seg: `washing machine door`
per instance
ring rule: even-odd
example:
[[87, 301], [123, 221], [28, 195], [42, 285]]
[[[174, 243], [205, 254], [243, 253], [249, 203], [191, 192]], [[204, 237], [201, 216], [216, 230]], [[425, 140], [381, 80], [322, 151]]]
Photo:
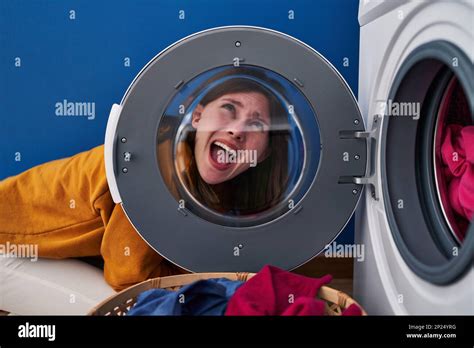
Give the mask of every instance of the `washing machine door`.
[[258, 271], [264, 264], [272, 264], [285, 269], [293, 269], [317, 255], [340, 233], [350, 218], [360, 197], [367, 166], [367, 135], [355, 98], [339, 73], [323, 56], [305, 44], [282, 33], [256, 27], [225, 27], [205, 31], [190, 36], [167, 48], [148, 63], [131, 84], [120, 105], [114, 105], [110, 114], [106, 133], [105, 152], [107, 178], [114, 202], [121, 204], [134, 227], [149, 245], [170, 261], [190, 271]]
[[[468, 233], [472, 218], [472, 185], [470, 175], [470, 151], [474, 121], [474, 68], [466, 50], [446, 41], [432, 41], [419, 46], [406, 57], [397, 72], [389, 92], [385, 115], [381, 131], [381, 167], [382, 196], [389, 229], [398, 250], [411, 271], [427, 282], [442, 285], [452, 284], [472, 269], [474, 253], [474, 236]], [[405, 113], [399, 112], [404, 107]]]

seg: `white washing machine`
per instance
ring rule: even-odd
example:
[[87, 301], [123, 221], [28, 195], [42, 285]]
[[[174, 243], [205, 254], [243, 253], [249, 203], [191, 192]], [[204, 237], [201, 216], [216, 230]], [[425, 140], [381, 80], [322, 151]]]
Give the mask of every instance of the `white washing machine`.
[[362, 0], [359, 7], [360, 46], [359, 104], [368, 128], [373, 130], [372, 175], [356, 218], [356, 242], [365, 245], [365, 261], [355, 262], [354, 285], [354, 297], [372, 314], [474, 314], [473, 224], [458, 214], [450, 200], [449, 174], [443, 174], [443, 152], [447, 128], [473, 126], [474, 78], [473, 68], [474, 48], [474, 1], [384, 1]]

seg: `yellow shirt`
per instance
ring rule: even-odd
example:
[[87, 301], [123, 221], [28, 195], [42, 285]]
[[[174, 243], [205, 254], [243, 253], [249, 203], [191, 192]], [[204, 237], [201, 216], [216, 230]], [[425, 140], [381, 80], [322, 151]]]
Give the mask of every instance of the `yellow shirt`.
[[88, 256], [102, 256], [104, 260], [104, 278], [117, 291], [150, 278], [186, 272], [167, 261], [148, 246], [138, 234], [129, 222], [120, 205], [116, 205], [111, 198], [106, 179], [102, 145], [92, 149], [68, 158], [53, 161], [32, 168], [18, 175], [0, 181], [0, 244], [38, 244], [38, 257], [61, 259]]

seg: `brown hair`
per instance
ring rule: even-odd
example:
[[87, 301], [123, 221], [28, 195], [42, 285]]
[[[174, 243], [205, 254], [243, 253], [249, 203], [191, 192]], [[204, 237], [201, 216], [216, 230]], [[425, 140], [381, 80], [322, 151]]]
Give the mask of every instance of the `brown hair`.
[[[266, 159], [230, 180], [216, 185], [210, 185], [203, 181], [199, 174], [194, 156], [189, 161], [190, 165], [186, 173], [182, 173], [186, 178], [188, 188], [196, 199], [209, 208], [222, 213], [234, 212], [235, 215], [246, 215], [261, 212], [279, 203], [286, 190], [288, 179], [288, 156], [289, 126], [286, 111], [282, 104], [272, 92], [262, 85], [248, 78], [237, 77], [229, 79], [214, 87], [201, 99], [200, 104], [204, 107], [209, 103], [227, 94], [236, 93], [247, 93], [251, 92], [263, 94], [268, 101], [270, 108], [271, 129], [269, 133], [269, 141], [270, 153]], [[184, 140], [191, 151], [185, 151], [194, 155], [195, 131], [191, 130]], [[272, 85], [276, 82], [270, 81]], [[242, 69], [237, 69], [241, 73]], [[204, 85], [208, 85], [209, 81]]]

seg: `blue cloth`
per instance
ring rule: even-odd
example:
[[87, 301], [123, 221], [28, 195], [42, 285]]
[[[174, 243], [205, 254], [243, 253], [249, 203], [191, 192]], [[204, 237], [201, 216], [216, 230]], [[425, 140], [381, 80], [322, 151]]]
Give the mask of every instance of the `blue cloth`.
[[244, 282], [238, 281], [234, 281], [224, 278], [216, 278], [218, 279], [201, 280], [187, 285], [176, 291], [172, 291], [163, 289], [153, 289], [145, 291], [138, 295], [136, 303], [127, 314], [131, 316], [148, 315], [181, 315], [190, 316], [213, 315], [224, 315], [229, 299]]

